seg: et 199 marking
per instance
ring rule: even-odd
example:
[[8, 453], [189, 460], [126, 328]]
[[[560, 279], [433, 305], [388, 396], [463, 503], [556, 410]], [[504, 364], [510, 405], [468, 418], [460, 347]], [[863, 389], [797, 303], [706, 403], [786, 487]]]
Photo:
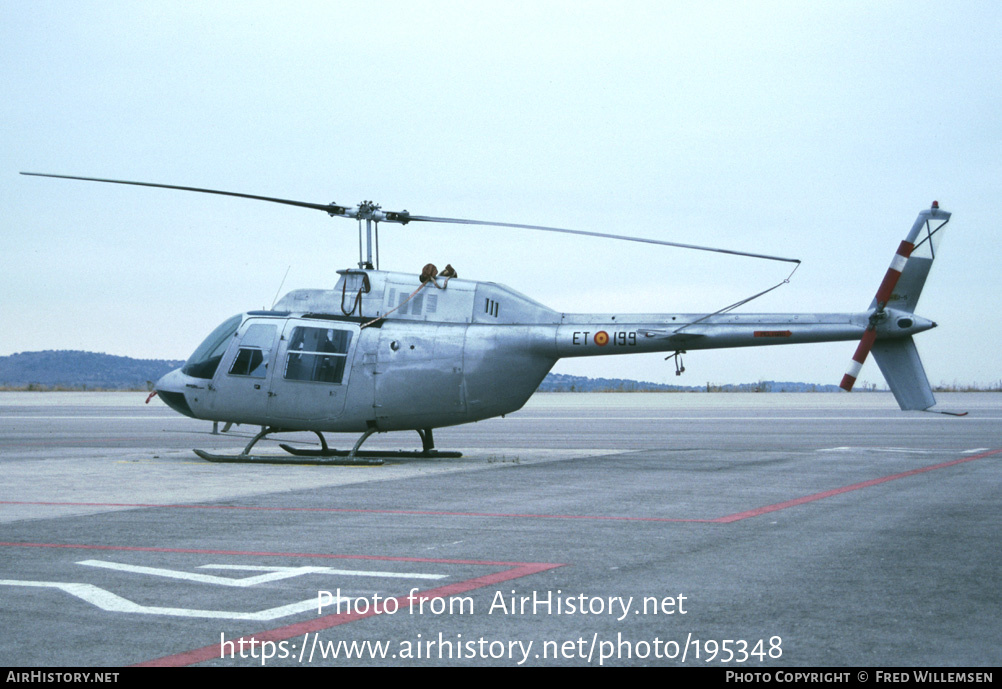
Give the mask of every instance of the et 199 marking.
[[597, 332], [592, 335], [591, 331], [579, 331], [573, 333], [572, 340], [572, 345], [589, 345], [589, 335], [592, 344], [601, 347], [611, 344], [614, 346], [636, 346], [637, 342], [637, 333], [634, 331], [618, 331], [611, 334], [603, 330]]

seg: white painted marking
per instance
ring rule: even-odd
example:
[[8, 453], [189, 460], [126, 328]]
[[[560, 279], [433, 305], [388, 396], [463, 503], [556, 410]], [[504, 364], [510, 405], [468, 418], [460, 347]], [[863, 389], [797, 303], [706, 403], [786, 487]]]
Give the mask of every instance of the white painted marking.
[[185, 418], [176, 414], [155, 416], [151, 415], [135, 416], [75, 415], [42, 415], [20, 414], [13, 414], [0, 417], [0, 421], [21, 420], [81, 420], [85, 421], [98, 420], [154, 420], [158, 421], [171, 420], [185, 420]]
[[[810, 416], [779, 417], [765, 416], [748, 417], [718, 416], [677, 416], [673, 414], [659, 417], [641, 416], [616, 417], [600, 416], [560, 417], [554, 416], [509, 416], [505, 419], [495, 418], [485, 420], [480, 423], [510, 423], [514, 421], [613, 421], [652, 421], [667, 420], [671, 421], [692, 420], [719, 420], [724, 419], [741, 421], [746, 420], [760, 421], [783, 420], [872, 420], [872, 417]], [[181, 417], [175, 415], [160, 417], [96, 417], [36, 416], [0, 416], [0, 423], [7, 421], [23, 421], [29, 419], [70, 419], [91, 420], [119, 420], [132, 419], [141, 420], [148, 419], [162, 421], [166, 419], [175, 420], [185, 420]], [[964, 417], [970, 420], [998, 420], [1001, 416], [972, 418]], [[226, 437], [251, 437], [251, 435], [229, 432]], [[915, 417], [889, 418], [886, 420], [915, 420]], [[288, 440], [302, 444], [317, 445], [313, 442]], [[889, 408], [888, 411], [898, 411]], [[274, 438], [281, 439], [281, 435]]]
[[[211, 619], [266, 621], [297, 614], [316, 609], [317, 599], [313, 598], [255, 612], [196, 609], [178, 607], [150, 606], [139, 604], [92, 584], [75, 582], [59, 582], [0, 580], [0, 585], [58, 589], [108, 612], [115, 612]], [[244, 588], [264, 583], [287, 579], [308, 574], [419, 579], [442, 579], [448, 576], [443, 574], [350, 570], [311, 566], [292, 567], [249, 565], [215, 564], [201, 565], [202, 569], [261, 572], [257, 575], [240, 578], [234, 578], [168, 569], [96, 560], [84, 560], [76, 563], [85, 566], [183, 580], [207, 584]], [[353, 602], [356, 597], [333, 597], [332, 603]]]
[[346, 576], [440, 579], [447, 575], [416, 573], [383, 572], [343, 570], [326, 567], [305, 566], [299, 567], [280, 567], [225, 565], [206, 565], [202, 567], [213, 569], [227, 569], [253, 571], [262, 571], [267, 573], [238, 579], [169, 569], [126, 564], [107, 561], [87, 560], [76, 563], [82, 565], [120, 571], [226, 586], [243, 588], [274, 581], [310, 574], [330, 574]]
[[316, 568], [308, 567], [298, 567], [282, 568], [282, 571], [275, 571], [265, 574], [238, 579], [160, 568], [140, 566], [106, 561], [86, 560], [76, 563], [82, 565], [107, 569], [197, 582], [202, 583], [234, 587], [248, 587], [263, 583], [290, 578], [304, 574], [311, 573]]
[[[174, 616], [196, 618], [265, 621], [272, 620], [316, 609], [317, 601], [315, 597], [307, 600], [254, 612], [244, 612], [179, 608], [141, 605], [96, 586], [84, 583], [0, 580], [0, 585], [48, 588], [56, 588], [106, 611], [113, 612]], [[343, 597], [339, 600], [350, 602], [355, 599]]]
[[270, 571], [308, 569], [315, 573], [349, 576], [358, 576], [392, 578], [411, 578], [436, 580], [445, 578], [449, 575], [423, 573], [378, 571], [346, 570], [322, 567], [295, 568], [223, 564], [209, 564], [200, 566], [200, 568], [234, 570], [259, 571]]
[[889, 267], [889, 269], [900, 273], [903, 272], [905, 266], [908, 259], [900, 254], [895, 254]]
[[[479, 424], [509, 424], [515, 421], [541, 422], [560, 421], [587, 421], [591, 422], [606, 421], [662, 421], [666, 422], [687, 421], [755, 421], [759, 422], [780, 421], [823, 421], [830, 422], [853, 421], [873, 421], [875, 416], [841, 416], [835, 415], [805, 416], [771, 416], [766, 414], [759, 416], [731, 416], [724, 413], [718, 416], [661, 416], [655, 417], [643, 416], [612, 417], [604, 416], [553, 417], [520, 417], [512, 416], [505, 419], [496, 418], [484, 420]], [[956, 418], [939, 415], [922, 414], [908, 415], [902, 413], [896, 408], [886, 407], [875, 412], [888, 414], [879, 418], [881, 423], [901, 421], [915, 421], [928, 422], [935, 419]], [[998, 416], [972, 417], [963, 417], [966, 421], [987, 421], [998, 422], [1002, 417]], [[868, 393], [851, 393], [860, 396]]]
[[[889, 453], [912, 454], [952, 454], [954, 451], [947, 449], [922, 449], [891, 447], [837, 447], [817, 449], [817, 452], [876, 452]], [[972, 454], [978, 452], [985, 451], [985, 449], [966, 450], [960, 454]]]

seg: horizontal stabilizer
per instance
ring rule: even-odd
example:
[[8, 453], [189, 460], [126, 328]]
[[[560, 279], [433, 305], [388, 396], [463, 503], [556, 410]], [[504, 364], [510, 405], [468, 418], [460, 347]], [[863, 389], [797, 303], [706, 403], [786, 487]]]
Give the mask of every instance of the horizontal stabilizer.
[[912, 337], [876, 341], [871, 350], [882, 373], [902, 410], [925, 410], [935, 405], [935, 400]]

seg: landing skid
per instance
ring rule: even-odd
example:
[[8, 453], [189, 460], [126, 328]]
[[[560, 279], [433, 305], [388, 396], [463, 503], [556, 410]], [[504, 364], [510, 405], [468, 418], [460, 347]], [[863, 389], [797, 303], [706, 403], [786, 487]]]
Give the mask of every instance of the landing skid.
[[355, 465], [368, 466], [381, 465], [386, 458], [462, 458], [462, 452], [441, 452], [435, 449], [432, 429], [421, 429], [417, 430], [422, 440], [423, 451], [358, 451], [365, 440], [378, 431], [372, 427], [366, 431], [350, 451], [330, 449], [322, 433], [314, 431], [321, 443], [321, 450], [295, 448], [285, 444], [280, 444], [281, 448], [290, 453], [293, 457], [262, 455], [251, 455], [250, 451], [257, 442], [272, 433], [285, 432], [285, 428], [265, 427], [253, 438], [239, 455], [229, 455], [215, 454], [195, 449], [195, 454], [206, 461], [222, 463], [324, 465], [350, 466]]
[[313, 459], [305, 459], [294, 456], [290, 457], [273, 455], [250, 455], [246, 454], [234, 455], [224, 455], [208, 453], [202, 450], [194, 449], [195, 454], [206, 461], [217, 463], [270, 464], [293, 465], [321, 465], [344, 466], [378, 466], [384, 463], [382, 459], [363, 457], [356, 457], [351, 459], [335, 457], [331, 458], [317, 457]]
[[[439, 451], [433, 449], [429, 451], [362, 451], [356, 452], [355, 457], [406, 458], [461, 458], [463, 453], [456, 451]], [[348, 457], [352, 451], [346, 450], [336, 450], [332, 449], [324, 450], [296, 448], [286, 444], [280, 444], [281, 448], [293, 455], [301, 457]]]

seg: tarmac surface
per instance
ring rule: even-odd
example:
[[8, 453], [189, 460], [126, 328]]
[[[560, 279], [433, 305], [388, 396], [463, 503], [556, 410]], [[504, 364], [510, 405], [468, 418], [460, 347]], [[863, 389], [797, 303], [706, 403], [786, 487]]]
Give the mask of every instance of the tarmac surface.
[[[399, 459], [377, 467], [212, 464], [196, 458], [191, 448], [237, 453], [257, 427], [212, 436], [212, 423], [184, 418], [141, 393], [0, 393], [0, 664], [11, 666], [229, 665], [308, 666], [722, 665], [742, 670], [782, 666], [996, 666], [1002, 663], [1002, 518], [1002, 394], [938, 394], [939, 408], [971, 412], [965, 417], [900, 412], [889, 394], [537, 394], [522, 411], [504, 418], [434, 431], [438, 449], [464, 451], [462, 459]], [[372, 437], [364, 449], [420, 449], [416, 432]], [[314, 448], [316, 436], [292, 433], [281, 438]], [[356, 437], [327, 435], [331, 446], [350, 448]], [[269, 439], [255, 452], [285, 454]]]

